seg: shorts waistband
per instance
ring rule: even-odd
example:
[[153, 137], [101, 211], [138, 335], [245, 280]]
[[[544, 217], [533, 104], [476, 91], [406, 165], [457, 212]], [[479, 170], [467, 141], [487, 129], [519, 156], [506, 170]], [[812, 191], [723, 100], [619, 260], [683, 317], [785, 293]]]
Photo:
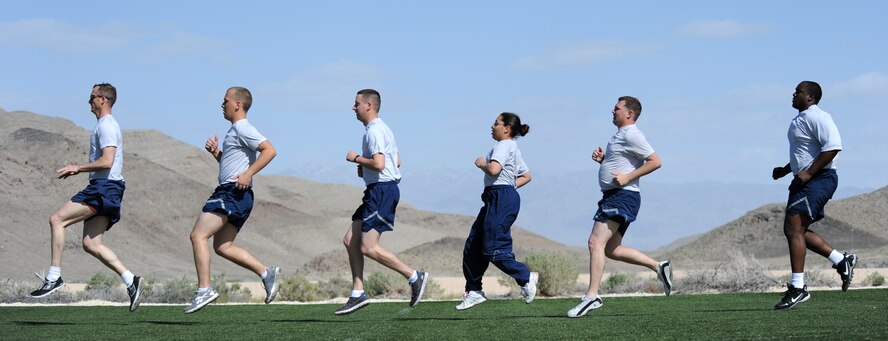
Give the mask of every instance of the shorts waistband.
[[638, 193], [640, 192], [628, 190], [623, 188], [614, 188], [616, 189], [605, 190], [607, 191], [602, 191], [603, 195], [613, 195], [622, 191], [627, 192], [634, 193]]
[[379, 186], [394, 186], [398, 185], [398, 182], [396, 181], [385, 181], [381, 182], [377, 182], [365, 185], [368, 189]]
[[[217, 187], [226, 188], [235, 188], [236, 184], [236, 182], [227, 182], [222, 184], [221, 184]], [[252, 190], [252, 186], [251, 186], [247, 188]]]
[[94, 185], [100, 183], [100, 182], [105, 183], [111, 183], [119, 185], [125, 185], [125, 181], [121, 180], [101, 179], [90, 179], [89, 182], [90, 185]]
[[515, 188], [515, 187], [511, 185], [493, 185], [491, 186], [486, 186], [484, 189], [485, 192], [489, 191], [500, 190], [512, 189], [513, 191]]

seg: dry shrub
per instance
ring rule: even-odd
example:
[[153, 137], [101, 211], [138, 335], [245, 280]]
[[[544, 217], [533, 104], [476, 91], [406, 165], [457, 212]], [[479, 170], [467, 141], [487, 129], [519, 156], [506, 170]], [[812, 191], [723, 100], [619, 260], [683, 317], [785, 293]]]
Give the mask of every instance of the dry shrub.
[[609, 294], [620, 293], [635, 292], [637, 288], [638, 280], [635, 275], [618, 272], [615, 272], [602, 281], [600, 285], [601, 293], [605, 293]]
[[285, 277], [280, 284], [279, 290], [277, 296], [277, 300], [284, 301], [313, 302], [326, 299], [328, 298], [321, 295], [319, 284], [308, 280], [308, 279], [302, 276], [293, 276], [289, 277]]
[[872, 272], [866, 277], [865, 277], [861, 283], [862, 286], [880, 286], [884, 285], [885, 281], [885, 277], [879, 273], [877, 272]]
[[220, 295], [216, 302], [224, 303], [229, 302], [243, 303], [244, 302], [250, 302], [252, 298], [252, 294], [250, 290], [242, 286], [238, 283], [225, 283], [224, 273], [218, 276], [213, 276], [211, 283], [211, 285]]
[[757, 260], [752, 254], [746, 255], [738, 251], [731, 253], [731, 260], [726, 263], [720, 263], [710, 269], [690, 271], [686, 277], [675, 281], [673, 292], [677, 290], [683, 293], [715, 292], [760, 292], [782, 283], [769, 274], [766, 267]]
[[19, 282], [8, 279], [0, 281], [0, 303], [44, 303], [51, 304], [75, 302], [79, 300], [72, 294], [66, 291], [60, 290], [48, 296], [41, 298], [33, 298], [29, 296], [30, 292], [39, 288], [42, 283], [37, 281], [25, 282]]
[[539, 272], [538, 290], [540, 294], [547, 296], [557, 296], [570, 294], [576, 284], [577, 278], [579, 271], [573, 259], [563, 255], [558, 254], [540, 253], [530, 254], [524, 261], [531, 271]]
[[351, 283], [346, 280], [339, 277], [333, 278], [328, 281], [311, 282], [305, 276], [295, 276], [284, 278], [279, 289], [277, 299], [280, 301], [290, 301], [309, 302], [325, 300], [337, 297], [344, 297], [349, 294], [351, 287]]
[[[520, 287], [516, 283], [515, 279], [508, 275], [504, 273], [500, 272], [497, 278], [497, 282], [502, 286], [510, 288], [509, 292], [501, 296], [504, 298], [513, 298], [520, 297]], [[491, 297], [489, 294], [487, 297]]]
[[[180, 279], [160, 282], [154, 281], [149, 279], [145, 281], [140, 301], [146, 303], [179, 303], [186, 304], [190, 302], [197, 289], [197, 283], [184, 276]], [[242, 287], [239, 283], [226, 283], [225, 278], [224, 273], [217, 276], [213, 276], [211, 282], [211, 287], [221, 295], [215, 302], [223, 303], [228, 302], [250, 302], [252, 298], [251, 292], [246, 288]]]
[[364, 280], [364, 284], [365, 290], [369, 296], [373, 297], [380, 296], [387, 298], [402, 298], [409, 297], [410, 291], [407, 281], [400, 275], [393, 273], [374, 272]]
[[184, 276], [180, 279], [162, 282], [158, 282], [149, 278], [144, 280], [143, 288], [140, 300], [144, 303], [180, 303], [184, 304], [189, 303], [196, 289], [196, 284]]
[[339, 277], [334, 277], [327, 281], [323, 281], [319, 282], [319, 289], [323, 296], [330, 298], [343, 297], [349, 297], [352, 287], [352, 282], [346, 279]]
[[427, 298], [430, 299], [452, 299], [461, 298], [461, 295], [451, 294], [446, 294], [444, 290], [440, 284], [432, 278], [429, 278], [428, 282], [424, 290], [423, 299]]
[[[643, 293], [662, 293], [662, 283], [656, 278], [651, 278], [641, 277], [634, 274], [616, 272], [611, 274], [603, 280], [600, 286], [601, 293], [608, 294]], [[585, 291], [586, 287], [581, 290]]]
[[103, 273], [96, 273], [90, 280], [85, 288], [85, 290], [77, 294], [77, 300], [98, 300], [116, 302], [128, 302], [129, 298], [120, 278], [116, 276], [107, 275]]

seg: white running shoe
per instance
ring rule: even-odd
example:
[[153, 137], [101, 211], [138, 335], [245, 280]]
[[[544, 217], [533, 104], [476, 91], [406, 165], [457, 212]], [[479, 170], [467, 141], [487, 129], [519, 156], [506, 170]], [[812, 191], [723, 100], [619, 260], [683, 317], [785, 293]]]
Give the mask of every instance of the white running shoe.
[[589, 311], [593, 309], [597, 309], [603, 305], [602, 299], [598, 296], [591, 298], [583, 296], [580, 302], [577, 306], [572, 309], [568, 311], [567, 316], [574, 318], [583, 316]]
[[267, 277], [261, 280], [263, 286], [266, 292], [266, 296], [263, 303], [267, 304], [271, 303], [277, 295], [280, 283], [280, 273], [281, 271], [279, 267], [271, 267], [267, 269]]
[[208, 291], [201, 295], [196, 292], [192, 300], [192, 304], [184, 309], [185, 313], [191, 313], [195, 312], [199, 310], [219, 297], [219, 293], [211, 288], [210, 287]]
[[538, 272], [531, 272], [529, 280], [525, 285], [525, 286], [521, 288], [521, 294], [525, 299], [525, 303], [530, 304], [534, 299], [537, 293], [537, 287], [539, 275]]
[[470, 308], [478, 304], [485, 302], [487, 299], [483, 291], [467, 291], [464, 296], [463, 300], [460, 304], [456, 306], [456, 310], [465, 310]]

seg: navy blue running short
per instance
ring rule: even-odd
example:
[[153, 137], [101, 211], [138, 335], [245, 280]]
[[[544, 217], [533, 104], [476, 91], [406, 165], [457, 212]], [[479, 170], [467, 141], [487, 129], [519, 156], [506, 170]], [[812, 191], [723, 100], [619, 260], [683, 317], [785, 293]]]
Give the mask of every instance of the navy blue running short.
[[239, 231], [248, 219], [252, 210], [254, 201], [252, 189], [240, 190], [235, 187], [235, 183], [226, 183], [217, 187], [214, 192], [206, 202], [202, 210], [203, 212], [218, 213], [225, 215], [228, 219], [228, 223], [234, 225]]
[[593, 218], [597, 222], [605, 222], [609, 219], [620, 224], [618, 232], [624, 236], [627, 229], [631, 222], [635, 221], [641, 205], [641, 198], [639, 192], [622, 189], [614, 189], [603, 192], [603, 197], [598, 203], [598, 209]]
[[808, 182], [801, 186], [791, 185], [786, 210], [786, 215], [789, 216], [799, 214], [805, 214], [810, 218], [812, 223], [824, 218], [824, 208], [827, 202], [831, 199], [837, 188], [838, 182], [838, 178], [836, 170], [832, 169], [825, 169], [815, 174]]
[[358, 207], [352, 216], [352, 221], [362, 221], [362, 232], [368, 232], [371, 230], [376, 230], [380, 233], [388, 231], [393, 231], [395, 219], [396, 209], [400, 198], [400, 194], [398, 184], [393, 181], [369, 184], [366, 188], [362, 200], [362, 204]]
[[119, 221], [122, 201], [125, 188], [125, 183], [119, 180], [97, 179], [93, 179], [85, 189], [79, 192], [70, 199], [73, 202], [77, 202], [89, 206], [95, 215], [86, 220], [91, 219], [96, 216], [104, 216], [109, 218], [109, 222], [106, 231], [111, 229], [112, 226]]

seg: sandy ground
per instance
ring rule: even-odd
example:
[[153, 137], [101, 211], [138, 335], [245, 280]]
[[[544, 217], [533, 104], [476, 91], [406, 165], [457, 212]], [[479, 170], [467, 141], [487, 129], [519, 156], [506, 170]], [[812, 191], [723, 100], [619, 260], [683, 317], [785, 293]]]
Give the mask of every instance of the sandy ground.
[[[436, 277], [432, 274], [432, 278], [444, 291], [445, 295], [450, 296], [458, 297], [463, 294], [465, 281], [463, 277]], [[511, 289], [517, 288], [517, 283], [510, 286], [504, 286], [499, 283], [497, 276], [485, 276], [483, 279], [485, 293], [492, 296], [500, 296], [508, 294]], [[888, 276], [888, 268], [856, 268], [854, 276], [854, 284], [859, 284], [861, 280], [874, 272], [878, 272], [884, 275]], [[242, 282], [241, 285], [250, 290], [254, 298], [259, 299], [264, 298], [264, 290], [260, 282]], [[66, 283], [65, 287], [61, 290], [75, 293], [85, 289], [86, 284], [80, 283]], [[589, 274], [580, 274], [577, 278], [577, 283], [578, 287], [584, 287], [588, 285], [589, 278]], [[772, 270], [771, 275], [775, 277], [779, 277], [789, 275], [789, 270]], [[634, 274], [641, 278], [654, 278], [656, 273], [648, 271]], [[673, 275], [675, 279], [680, 279], [687, 275], [685, 271], [675, 271]], [[811, 288], [819, 290], [828, 290], [837, 288]], [[783, 290], [781, 287], [773, 290], [778, 291]], [[604, 280], [609, 275], [606, 272]]]

